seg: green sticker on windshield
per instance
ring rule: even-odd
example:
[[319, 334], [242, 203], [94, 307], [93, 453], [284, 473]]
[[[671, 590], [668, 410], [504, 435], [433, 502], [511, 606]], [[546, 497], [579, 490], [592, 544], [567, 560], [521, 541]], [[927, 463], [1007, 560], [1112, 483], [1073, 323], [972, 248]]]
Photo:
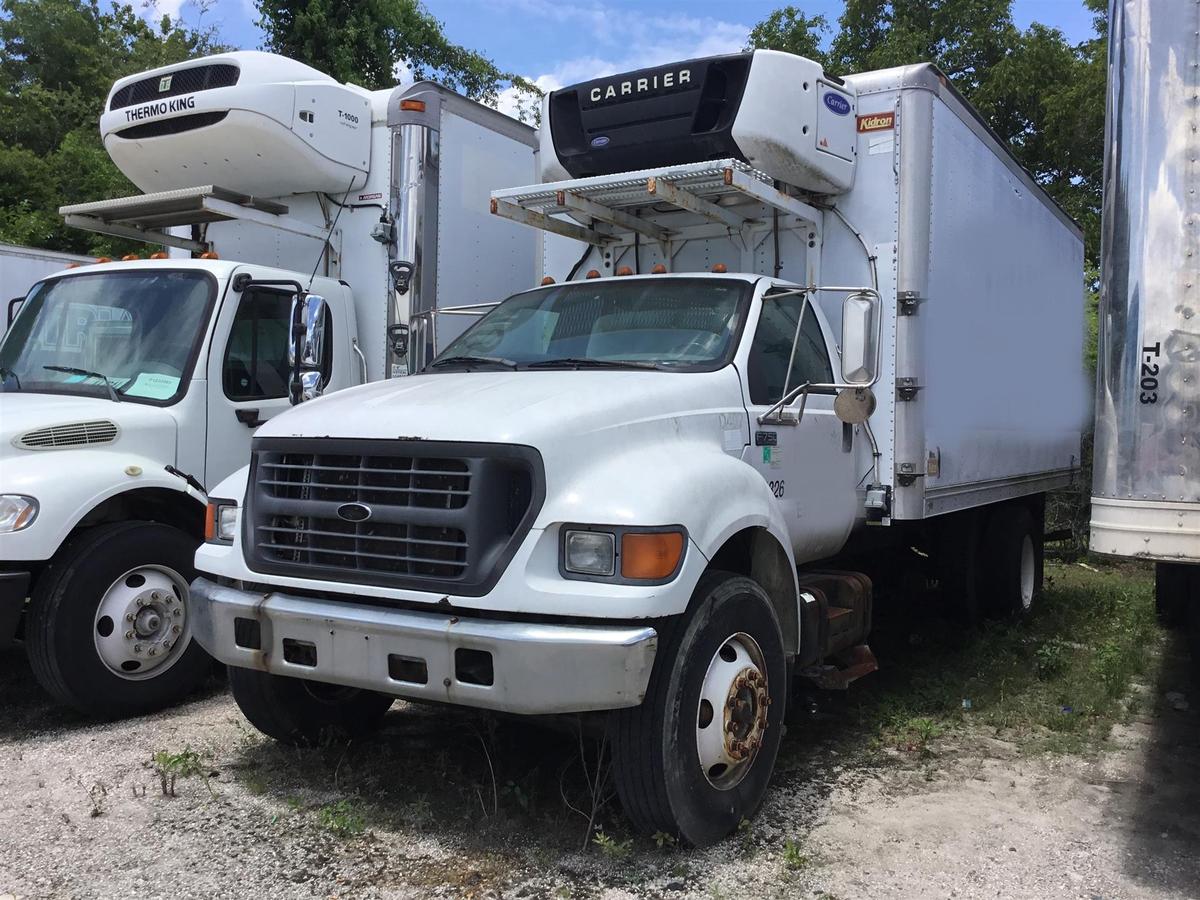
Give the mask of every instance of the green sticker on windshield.
[[123, 393], [131, 396], [162, 400], [169, 399], [177, 392], [180, 381], [180, 377], [157, 373], [141, 373]]

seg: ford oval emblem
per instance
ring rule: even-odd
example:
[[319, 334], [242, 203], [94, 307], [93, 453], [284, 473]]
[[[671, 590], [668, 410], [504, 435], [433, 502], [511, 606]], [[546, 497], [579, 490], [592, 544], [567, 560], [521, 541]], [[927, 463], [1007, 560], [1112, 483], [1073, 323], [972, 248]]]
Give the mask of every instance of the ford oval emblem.
[[372, 511], [370, 507], [364, 504], [355, 502], [343, 504], [337, 508], [337, 513], [338, 517], [345, 521], [355, 523], [362, 522], [370, 519], [372, 515]]
[[824, 94], [823, 101], [826, 107], [832, 112], [837, 115], [842, 116], [848, 115], [851, 109], [851, 105], [849, 101], [839, 94], [831, 92]]
[[594, 138], [590, 142], [592, 147], [597, 149], [605, 147], [610, 143], [610, 137], [602, 135]]

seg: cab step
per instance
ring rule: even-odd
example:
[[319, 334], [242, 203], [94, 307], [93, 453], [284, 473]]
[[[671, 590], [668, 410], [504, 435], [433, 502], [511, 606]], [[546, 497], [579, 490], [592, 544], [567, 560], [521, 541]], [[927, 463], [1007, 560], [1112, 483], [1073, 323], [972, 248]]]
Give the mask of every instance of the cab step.
[[798, 671], [797, 675], [824, 690], [845, 690], [853, 682], [864, 676], [878, 671], [878, 662], [867, 644], [859, 644], [836, 655], [830, 663], [807, 667]]

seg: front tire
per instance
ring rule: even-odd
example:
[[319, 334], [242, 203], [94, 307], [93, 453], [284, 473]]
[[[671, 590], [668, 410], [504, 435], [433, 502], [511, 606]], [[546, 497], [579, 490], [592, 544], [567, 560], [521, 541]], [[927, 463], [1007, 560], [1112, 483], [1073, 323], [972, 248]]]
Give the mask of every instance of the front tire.
[[724, 838], [757, 811], [763, 801], [781, 741], [787, 700], [787, 672], [780, 627], [765, 590], [749, 578], [723, 572], [709, 572], [699, 581], [689, 612], [662, 645], [642, 705], [614, 712], [612, 724], [615, 782], [625, 812], [637, 829], [648, 834], [672, 834], [691, 846], [704, 847]]
[[366, 736], [377, 730], [395, 698], [367, 690], [342, 687], [237, 667], [229, 667], [229, 682], [234, 699], [245, 716], [256, 729], [279, 742], [295, 746], [319, 746]]
[[28, 653], [36, 679], [56, 700], [90, 716], [116, 718], [144, 713], [170, 705], [194, 690], [211, 670], [211, 659], [192, 638], [188, 610], [188, 585], [194, 577], [193, 560], [198, 541], [178, 529], [154, 521], [100, 525], [79, 533], [64, 544], [34, 587], [25, 630]]

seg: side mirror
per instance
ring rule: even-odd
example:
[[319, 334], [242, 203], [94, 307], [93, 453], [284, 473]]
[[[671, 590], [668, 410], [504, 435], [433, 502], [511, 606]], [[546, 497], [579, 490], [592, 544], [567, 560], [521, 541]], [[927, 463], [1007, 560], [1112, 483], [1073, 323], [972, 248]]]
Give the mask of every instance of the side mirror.
[[409, 340], [409, 326], [405, 324], [394, 324], [387, 327], [387, 339], [392, 353], [398, 360], [403, 358], [408, 354]]
[[292, 372], [290, 395], [292, 405], [319, 395], [321, 391], [321, 372], [325, 365], [326, 343], [326, 303], [323, 297], [313, 294], [301, 294], [292, 301], [292, 329], [289, 347], [289, 362]]
[[861, 292], [848, 295], [843, 303], [842, 316], [842, 377], [844, 382], [857, 385], [869, 385], [875, 381], [878, 355], [878, 326], [877, 317], [880, 313], [876, 299], [870, 293]]

